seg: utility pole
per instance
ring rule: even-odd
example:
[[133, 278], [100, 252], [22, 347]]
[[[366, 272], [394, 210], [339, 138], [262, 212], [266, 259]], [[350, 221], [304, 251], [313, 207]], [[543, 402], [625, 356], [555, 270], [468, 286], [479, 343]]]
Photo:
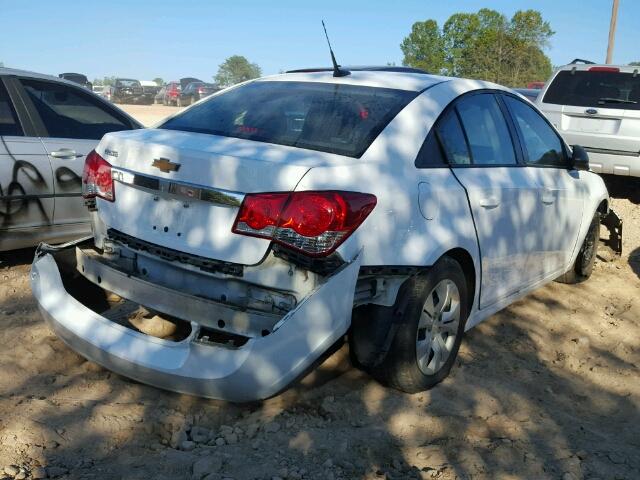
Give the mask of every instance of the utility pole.
[[619, 0], [613, 0], [612, 12], [611, 17], [609, 34], [608, 41], [608, 45], [606, 59], [606, 64], [611, 64], [612, 62], [613, 53], [615, 37], [615, 33], [616, 29]]

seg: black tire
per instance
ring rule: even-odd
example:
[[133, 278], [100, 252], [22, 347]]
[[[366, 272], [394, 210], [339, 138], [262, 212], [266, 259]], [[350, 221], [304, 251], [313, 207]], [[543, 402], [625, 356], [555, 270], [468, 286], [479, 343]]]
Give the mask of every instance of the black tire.
[[556, 279], [556, 282], [568, 284], [575, 284], [580, 283], [586, 280], [591, 276], [597, 253], [597, 248], [599, 239], [600, 221], [600, 213], [596, 212], [589, 227], [588, 231], [574, 263], [568, 271]]
[[[400, 290], [394, 309], [394, 315], [386, 321], [392, 324], [390, 331], [392, 338], [385, 356], [379, 364], [368, 368], [369, 373], [381, 383], [408, 393], [423, 391], [433, 387], [447, 376], [455, 361], [462, 339], [469, 310], [467, 286], [465, 275], [460, 265], [454, 260], [448, 257], [443, 257], [427, 272], [409, 279]], [[434, 293], [441, 285], [454, 285], [457, 289], [457, 308], [458, 316], [457, 325], [451, 324], [448, 328], [452, 329], [451, 333], [445, 332], [445, 327], [441, 325], [437, 331], [434, 327], [421, 328], [421, 319], [425, 310], [427, 299], [429, 295], [435, 306]], [[421, 335], [429, 328], [433, 328], [428, 333], [431, 338], [438, 336], [448, 343], [446, 359], [440, 363], [435, 360], [435, 350], [427, 350], [426, 363], [436, 365], [431, 373], [426, 373], [427, 366], [420, 367], [417, 346]], [[449, 314], [453, 304], [450, 300], [448, 310], [443, 311]], [[434, 340], [429, 345], [439, 343]]]

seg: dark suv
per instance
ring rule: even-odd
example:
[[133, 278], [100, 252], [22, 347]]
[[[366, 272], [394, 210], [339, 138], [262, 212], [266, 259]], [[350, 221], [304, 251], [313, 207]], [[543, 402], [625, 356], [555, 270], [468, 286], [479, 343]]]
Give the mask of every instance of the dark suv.
[[72, 73], [63, 73], [59, 74], [59, 78], [61, 78], [81, 85], [90, 90], [92, 90], [93, 85], [92, 84], [85, 75], [77, 73]]
[[140, 103], [146, 103], [146, 98], [144, 94], [142, 86], [138, 80], [132, 79], [117, 78], [115, 81], [111, 90], [111, 99], [113, 103], [127, 103], [131, 104]]

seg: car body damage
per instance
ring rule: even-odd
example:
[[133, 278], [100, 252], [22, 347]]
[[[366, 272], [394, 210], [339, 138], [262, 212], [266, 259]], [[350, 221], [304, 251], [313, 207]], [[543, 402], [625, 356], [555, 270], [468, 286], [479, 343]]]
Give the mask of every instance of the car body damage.
[[[45, 319], [69, 346], [88, 358], [128, 377], [171, 390], [233, 401], [261, 400], [283, 390], [347, 335], [355, 363], [386, 384], [411, 393], [432, 387], [446, 376], [453, 365], [465, 330], [554, 278], [573, 283], [586, 280], [592, 272], [600, 218], [613, 227], [613, 246], [618, 249], [620, 228], [608, 207], [608, 195], [602, 180], [590, 171], [580, 148], [571, 149], [533, 106], [504, 88], [489, 83], [414, 73], [356, 71], [338, 79], [329, 72], [293, 73], [257, 80], [219, 92], [167, 120], [158, 128], [106, 135], [86, 161], [82, 187], [91, 218], [93, 239], [57, 248], [41, 244], [32, 267], [32, 289]], [[74, 275], [62, 271], [61, 255], [75, 248]], [[98, 292], [99, 301], [89, 299], [89, 291]], [[87, 288], [75, 288], [72, 277]]]
[[[146, 306], [175, 318], [191, 318], [189, 335], [178, 341], [156, 338], [119, 323], [110, 318], [111, 309], [99, 314], [72, 297], [66, 290], [52, 253], [38, 253], [33, 263], [31, 283], [34, 295], [45, 318], [60, 337], [82, 355], [110, 369], [143, 382], [179, 392], [240, 402], [266, 398], [279, 392], [296, 378], [347, 332], [350, 322], [354, 293], [360, 265], [359, 256], [341, 266], [333, 275], [321, 280], [310, 275], [308, 279], [295, 278], [288, 281], [293, 289], [297, 284], [300, 289], [277, 294], [294, 302], [285, 306], [267, 302], [258, 293], [255, 299], [243, 298], [232, 285], [223, 287], [228, 302], [235, 293], [242, 302], [262, 303], [261, 309], [239, 306], [203, 298], [192, 292], [187, 295], [188, 286], [178, 292], [122, 271], [122, 263], [107, 264], [90, 250], [77, 248], [78, 268], [89, 279]], [[167, 280], [190, 285], [189, 271], [164, 270]], [[206, 323], [215, 321], [217, 336], [213, 339]], [[269, 268], [283, 261], [276, 259], [266, 260], [265, 268]], [[290, 265], [283, 275], [296, 277], [295, 268]], [[242, 282], [248, 294], [252, 287], [250, 283]], [[162, 274], [160, 267], [149, 267], [158, 275]], [[275, 293], [264, 288], [261, 293], [268, 296]], [[221, 319], [226, 328], [219, 328]]]

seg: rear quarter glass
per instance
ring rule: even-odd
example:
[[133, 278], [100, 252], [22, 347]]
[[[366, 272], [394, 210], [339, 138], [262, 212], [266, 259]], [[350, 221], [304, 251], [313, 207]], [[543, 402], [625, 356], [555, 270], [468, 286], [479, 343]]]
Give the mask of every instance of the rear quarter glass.
[[331, 84], [316, 82], [262, 82], [258, 81], [229, 90], [183, 112], [165, 122], [160, 128], [239, 138], [315, 150], [358, 158], [362, 155], [388, 123], [412, 100], [417, 96], [418, 92], [384, 88]]

